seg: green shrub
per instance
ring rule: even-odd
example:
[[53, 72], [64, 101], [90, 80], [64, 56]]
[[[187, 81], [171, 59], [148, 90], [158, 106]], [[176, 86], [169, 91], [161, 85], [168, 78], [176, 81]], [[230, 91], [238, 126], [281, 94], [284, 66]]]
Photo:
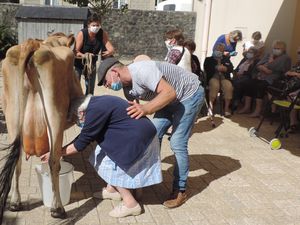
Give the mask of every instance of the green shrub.
[[17, 39], [16, 32], [15, 32], [8, 26], [4, 24], [0, 24], [0, 60], [4, 59], [5, 57], [6, 51], [12, 46], [17, 44]]

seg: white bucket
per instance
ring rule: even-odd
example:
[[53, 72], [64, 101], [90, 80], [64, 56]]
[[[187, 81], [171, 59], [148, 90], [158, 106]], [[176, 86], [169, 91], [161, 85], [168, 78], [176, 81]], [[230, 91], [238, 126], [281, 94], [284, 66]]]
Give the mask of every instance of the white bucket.
[[[51, 207], [52, 205], [53, 195], [51, 178], [50, 171], [48, 163], [41, 163], [43, 164], [36, 165], [35, 168], [37, 175], [40, 189], [44, 205], [47, 207]], [[64, 161], [60, 161], [61, 168], [59, 174], [59, 183], [60, 197], [63, 205], [64, 205], [68, 204], [70, 200], [71, 188], [73, 181], [73, 172], [74, 168], [72, 164], [69, 163]]]

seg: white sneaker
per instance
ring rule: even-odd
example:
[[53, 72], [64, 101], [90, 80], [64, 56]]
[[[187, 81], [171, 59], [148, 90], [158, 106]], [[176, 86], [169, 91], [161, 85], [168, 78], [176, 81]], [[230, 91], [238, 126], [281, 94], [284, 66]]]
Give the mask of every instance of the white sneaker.
[[126, 207], [123, 202], [122, 202], [111, 211], [110, 210], [109, 215], [112, 217], [119, 218], [129, 216], [136, 216], [141, 214], [142, 210], [139, 204], [138, 203], [135, 207], [131, 208]]
[[122, 198], [119, 192], [116, 192], [118, 191], [112, 193], [107, 191], [106, 188], [103, 188], [102, 191], [93, 193], [93, 197], [101, 199], [107, 199], [116, 200], [120, 201]]

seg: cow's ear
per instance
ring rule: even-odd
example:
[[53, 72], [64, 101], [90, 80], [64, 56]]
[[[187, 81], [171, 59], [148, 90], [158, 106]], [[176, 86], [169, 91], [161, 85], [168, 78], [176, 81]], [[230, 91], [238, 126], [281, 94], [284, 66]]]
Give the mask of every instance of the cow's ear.
[[74, 34], [71, 34], [68, 36], [67, 47], [70, 47], [74, 44], [75, 40]]

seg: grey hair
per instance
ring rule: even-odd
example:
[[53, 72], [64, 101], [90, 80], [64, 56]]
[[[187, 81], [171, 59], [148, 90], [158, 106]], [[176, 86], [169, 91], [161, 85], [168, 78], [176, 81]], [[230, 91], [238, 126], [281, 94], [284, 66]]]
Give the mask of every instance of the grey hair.
[[78, 112], [86, 110], [92, 96], [90, 93], [89, 95], [76, 98], [71, 101], [68, 113], [68, 121], [76, 121], [78, 118]]
[[226, 47], [224, 43], [217, 43], [214, 49], [212, 50], [220, 49], [220, 47], [224, 49], [226, 48], [224, 47]]

